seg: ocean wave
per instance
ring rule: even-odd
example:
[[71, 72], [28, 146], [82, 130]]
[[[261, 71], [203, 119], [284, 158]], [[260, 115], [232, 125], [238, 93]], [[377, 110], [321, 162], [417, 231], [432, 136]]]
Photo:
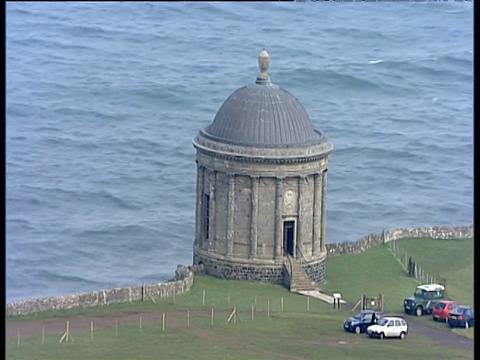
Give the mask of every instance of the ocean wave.
[[359, 90], [383, 93], [383, 88], [376, 83], [361, 77], [348, 74], [341, 72], [330, 70], [314, 70], [307, 68], [296, 68], [289, 71], [281, 71], [278, 76], [286, 79], [290, 79], [290, 82], [295, 82], [304, 84], [304, 86], [313, 86], [320, 83], [325, 86], [329, 85], [337, 91], [342, 89], [349, 92]]
[[118, 207], [121, 208], [132, 210], [137, 210], [141, 208], [141, 205], [136, 203], [132, 201], [128, 201], [118, 196], [113, 195], [111, 192], [105, 190], [101, 190], [101, 191], [93, 193], [92, 195], [98, 198], [103, 201], [104, 200], [106, 200]]
[[453, 65], [462, 67], [465, 70], [469, 73], [472, 71], [473, 67], [473, 56], [468, 58], [463, 58], [457, 55], [450, 54], [446, 54], [438, 57], [438, 61], [440, 62], [444, 62], [446, 66]]
[[457, 71], [435, 65], [428, 66], [427, 62], [404, 61], [400, 61], [386, 60], [378, 65], [387, 69], [401, 71], [411, 74], [419, 75], [423, 77], [428, 77], [436, 79], [441, 79], [444, 81], [451, 79], [466, 81], [473, 79], [473, 74], [461, 73]]
[[21, 219], [14, 217], [10, 217], [8, 214], [8, 209], [9, 207], [7, 203], [6, 208], [6, 214], [7, 212], [6, 219], [5, 218], [6, 224], [7, 234], [13, 234], [11, 233], [18, 231], [13, 229], [18, 227], [22, 231], [24, 231], [29, 232], [35, 229], [35, 225], [30, 222], [29, 220]]
[[102, 226], [96, 229], [88, 230], [81, 231], [78, 235], [81, 237], [90, 238], [94, 238], [100, 236], [114, 236], [119, 235], [126, 236], [131, 235], [148, 234], [156, 237], [162, 233], [159, 230], [148, 226], [136, 224], [131, 224], [127, 225], [118, 225]]
[[[59, 200], [67, 198], [71, 200], [81, 201], [85, 203], [97, 204], [101, 204], [104, 206], [109, 206], [113, 205], [115, 208], [131, 210], [137, 210], [141, 208], [141, 204], [131, 199], [127, 200], [123, 197], [117, 196], [104, 189], [93, 191], [67, 189], [56, 187], [34, 186], [36, 185], [21, 184], [19, 187], [23, 192], [24, 199], [31, 204], [34, 205], [46, 204], [42, 199], [48, 199], [51, 201]], [[9, 200], [13, 200], [10, 196]]]
[[52, 271], [45, 269], [39, 269], [36, 275], [41, 278], [48, 279], [48, 283], [55, 282], [64, 283], [68, 283], [72, 287], [76, 287], [80, 286], [88, 285], [89, 288], [94, 288], [96, 285], [102, 288], [104, 284], [100, 281], [98, 281], [93, 277], [85, 278], [87, 277], [76, 275], [70, 275], [65, 271], [60, 272]]
[[386, 42], [390, 42], [390, 38], [385, 32], [377, 31], [373, 29], [368, 29], [364, 27], [352, 27], [348, 25], [346, 26], [341, 26], [331, 27], [328, 29], [332, 34], [336, 34], [339, 36], [345, 36], [349, 39], [354, 41], [359, 39], [363, 41], [381, 43]]

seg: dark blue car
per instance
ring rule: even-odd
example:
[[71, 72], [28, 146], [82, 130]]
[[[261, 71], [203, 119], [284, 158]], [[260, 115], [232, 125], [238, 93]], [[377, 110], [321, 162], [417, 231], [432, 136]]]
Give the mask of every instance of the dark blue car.
[[353, 332], [357, 333], [357, 334], [366, 332], [368, 326], [372, 325], [378, 321], [383, 315], [379, 312], [368, 310], [364, 310], [359, 313], [352, 317], [351, 317], [344, 322], [344, 328], [346, 331]]
[[474, 309], [468, 306], [458, 306], [448, 315], [448, 323], [451, 328], [456, 327], [468, 328], [474, 326]]

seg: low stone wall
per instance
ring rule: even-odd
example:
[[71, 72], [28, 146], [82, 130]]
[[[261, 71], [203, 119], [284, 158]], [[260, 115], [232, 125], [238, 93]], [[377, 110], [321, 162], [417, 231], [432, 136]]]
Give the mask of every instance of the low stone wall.
[[474, 235], [473, 224], [472, 225], [455, 227], [429, 227], [407, 228], [402, 228], [386, 230], [380, 233], [375, 233], [367, 235], [355, 242], [334, 243], [326, 244], [327, 256], [335, 256], [347, 254], [353, 254], [360, 253], [376, 245], [381, 244], [396, 240], [407, 238], [423, 238], [446, 239], [450, 239], [473, 238]]
[[68, 295], [57, 297], [52, 297], [15, 302], [6, 305], [6, 316], [13, 315], [22, 315], [50, 310], [54, 310], [89, 307], [96, 306], [106, 306], [115, 303], [149, 300], [157, 298], [164, 298], [185, 293], [191, 289], [196, 271], [200, 272], [203, 270], [195, 267], [178, 265], [174, 280], [167, 282], [154, 284], [102, 290]]

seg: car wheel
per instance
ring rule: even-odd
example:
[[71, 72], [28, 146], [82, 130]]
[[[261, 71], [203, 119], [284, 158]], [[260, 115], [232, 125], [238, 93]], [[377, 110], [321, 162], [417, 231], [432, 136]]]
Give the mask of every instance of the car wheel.
[[358, 326], [355, 327], [355, 332], [356, 334], [360, 334], [361, 332], [361, 328]]
[[379, 335], [380, 340], [381, 339], [384, 339], [385, 337], [384, 333], [382, 331]]
[[467, 320], [465, 323], [465, 328], [468, 329], [469, 327], [469, 323]]
[[402, 340], [405, 339], [406, 334], [404, 334], [406, 333], [402, 331], [400, 334], [399, 338]]
[[415, 312], [417, 317], [419, 317], [423, 315], [423, 311], [422, 307], [417, 307]]

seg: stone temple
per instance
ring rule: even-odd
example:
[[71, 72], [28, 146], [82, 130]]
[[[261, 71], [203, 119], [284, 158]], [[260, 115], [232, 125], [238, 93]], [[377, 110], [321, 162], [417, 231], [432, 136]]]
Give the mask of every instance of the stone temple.
[[325, 280], [326, 240], [326, 208], [328, 155], [332, 152], [333, 146], [321, 131], [314, 129], [306, 110], [293, 95], [271, 82], [267, 72], [270, 61], [269, 55], [265, 50], [260, 53], [258, 61], [260, 72], [255, 82], [237, 90], [230, 95], [219, 109], [212, 123], [200, 130], [193, 140], [197, 164], [196, 219], [193, 259], [194, 266], [203, 264], [205, 273], [218, 278], [268, 282], [285, 285], [293, 291], [312, 289]]

